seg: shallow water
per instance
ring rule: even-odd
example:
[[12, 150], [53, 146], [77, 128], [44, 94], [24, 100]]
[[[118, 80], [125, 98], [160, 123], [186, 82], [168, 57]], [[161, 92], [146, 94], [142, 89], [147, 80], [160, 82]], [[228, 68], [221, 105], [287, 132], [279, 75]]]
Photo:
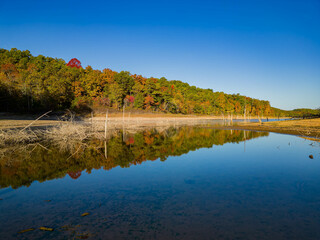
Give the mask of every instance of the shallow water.
[[[43, 147], [39, 146], [9, 151], [0, 160], [0, 239], [189, 239], [320, 239], [320, 148], [318, 143], [294, 136], [260, 132], [223, 130], [184, 127], [177, 129], [170, 129], [162, 132], [152, 131], [130, 134], [120, 133], [106, 142], [94, 141], [86, 142], [85, 145], [79, 143], [67, 148], [50, 143], [43, 143]], [[42, 226], [53, 228], [53, 232], [38, 230]], [[17, 232], [34, 227], [35, 230], [23, 233]], [[84, 217], [80, 215], [86, 212], [90, 214]], [[315, 159], [308, 158], [311, 153]]]

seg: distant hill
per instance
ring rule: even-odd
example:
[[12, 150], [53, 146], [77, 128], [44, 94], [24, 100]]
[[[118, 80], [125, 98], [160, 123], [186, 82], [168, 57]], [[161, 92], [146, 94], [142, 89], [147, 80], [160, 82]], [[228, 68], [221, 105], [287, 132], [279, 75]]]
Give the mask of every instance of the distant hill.
[[269, 101], [255, 99], [237, 94], [228, 94], [210, 89], [202, 89], [180, 81], [169, 81], [164, 78], [146, 78], [140, 75], [133, 75], [126, 71], [116, 72], [109, 69], [95, 70], [90, 67], [82, 68], [79, 60], [73, 59], [67, 64], [64, 60], [40, 55], [35, 57], [28, 50], [21, 51], [14, 48], [10, 50], [0, 49], [0, 111], [17, 112], [34, 112], [48, 110], [60, 110], [71, 109], [79, 112], [88, 111], [97, 108], [109, 108], [120, 109], [124, 107], [132, 109], [142, 109], [149, 111], [188, 114], [232, 115], [263, 116], [287, 116], [297, 113], [315, 113], [316, 110], [304, 109], [299, 109], [291, 111], [285, 111], [271, 107]]

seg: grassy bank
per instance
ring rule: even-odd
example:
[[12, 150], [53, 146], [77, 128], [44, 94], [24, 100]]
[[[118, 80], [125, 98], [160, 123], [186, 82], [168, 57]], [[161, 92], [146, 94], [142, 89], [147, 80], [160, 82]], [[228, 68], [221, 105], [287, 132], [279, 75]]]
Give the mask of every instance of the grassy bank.
[[0, 147], [17, 144], [22, 144], [35, 143], [43, 141], [50, 141], [59, 142], [66, 145], [72, 145], [73, 141], [80, 142], [90, 139], [98, 139], [103, 140], [107, 139], [115, 133], [115, 132], [120, 130], [124, 132], [131, 133], [146, 129], [156, 129], [161, 132], [163, 130], [172, 127], [187, 126], [185, 125], [193, 126], [206, 124], [208, 123], [207, 119], [197, 118], [155, 118], [145, 117], [141, 118], [135, 117], [131, 117], [123, 118], [114, 116], [113, 117], [109, 117], [107, 122], [105, 117], [103, 118], [86, 119], [79, 121], [72, 121], [30, 120], [6, 120], [0, 127]]
[[315, 119], [307, 119], [295, 120], [277, 121], [273, 122], [253, 123], [239, 123], [233, 126], [221, 126], [221, 128], [235, 129], [246, 130], [253, 130], [273, 132], [279, 133], [296, 135], [301, 136], [306, 136], [320, 138], [320, 117]]

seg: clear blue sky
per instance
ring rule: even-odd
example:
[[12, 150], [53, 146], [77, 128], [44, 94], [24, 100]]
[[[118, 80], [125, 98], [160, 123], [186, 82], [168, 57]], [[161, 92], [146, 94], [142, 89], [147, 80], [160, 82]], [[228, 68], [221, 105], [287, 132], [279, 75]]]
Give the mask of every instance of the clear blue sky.
[[78, 58], [84, 67], [89, 65], [97, 69], [110, 68], [117, 71], [125, 70], [148, 77], [165, 77], [169, 80], [180, 80], [199, 87], [232, 93], [238, 93], [252, 97], [271, 101], [272, 106], [284, 109], [291, 109], [304, 107], [313, 108], [320, 108], [320, 0], [292, 1], [233, 0], [209, 1], [173, 1], [138, 1], [43, 1], [28, 1], [0, 0], [0, 48], [10, 49], [14, 47], [23, 50], [29, 49], [33, 55], [41, 55], [62, 58], [67, 61], [74, 57]]

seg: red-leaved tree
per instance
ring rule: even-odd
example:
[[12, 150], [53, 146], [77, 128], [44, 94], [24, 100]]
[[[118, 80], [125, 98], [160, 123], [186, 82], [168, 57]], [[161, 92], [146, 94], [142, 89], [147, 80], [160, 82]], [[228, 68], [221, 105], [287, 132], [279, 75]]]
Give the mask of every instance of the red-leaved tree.
[[68, 62], [67, 66], [79, 68], [82, 68], [81, 63], [78, 59], [74, 58], [72, 59]]

